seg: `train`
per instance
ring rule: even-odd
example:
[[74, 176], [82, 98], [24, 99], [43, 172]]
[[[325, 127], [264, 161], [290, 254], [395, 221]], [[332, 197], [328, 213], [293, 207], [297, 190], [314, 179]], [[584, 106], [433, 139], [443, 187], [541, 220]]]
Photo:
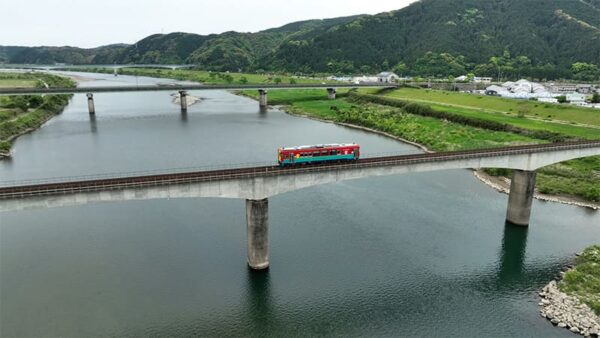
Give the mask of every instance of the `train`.
[[278, 149], [278, 162], [280, 167], [306, 164], [312, 164], [329, 162], [352, 161], [357, 161], [360, 157], [360, 145], [353, 143], [349, 144], [333, 144], [311, 145], [288, 147], [283, 147]]

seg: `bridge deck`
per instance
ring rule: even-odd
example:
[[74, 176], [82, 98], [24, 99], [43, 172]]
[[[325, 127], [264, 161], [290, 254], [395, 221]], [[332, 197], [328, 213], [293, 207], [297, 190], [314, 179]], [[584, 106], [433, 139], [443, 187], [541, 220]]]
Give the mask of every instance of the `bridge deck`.
[[116, 190], [202, 182], [285, 175], [291, 175], [310, 172], [344, 170], [434, 162], [524, 154], [530, 154], [564, 150], [600, 147], [600, 141], [583, 141], [577, 142], [554, 144], [530, 145], [462, 151], [367, 158], [352, 162], [311, 165], [288, 167], [270, 166], [248, 167], [232, 169], [202, 171], [112, 178], [91, 179], [79, 181], [44, 183], [32, 185], [16, 185], [4, 187], [0, 187], [0, 199], [14, 199], [30, 197]]
[[341, 83], [337, 84], [275, 84], [253, 85], [215, 85], [193, 84], [182, 85], [178, 84], [174, 85], [151, 85], [129, 86], [82, 87], [70, 88], [0, 88], [0, 95], [50, 94], [96, 93], [119, 92], [165, 91], [194, 90], [231, 90], [276, 89], [298, 89], [331, 88], [396, 88], [397, 85], [386, 83], [370, 83], [358, 84]]

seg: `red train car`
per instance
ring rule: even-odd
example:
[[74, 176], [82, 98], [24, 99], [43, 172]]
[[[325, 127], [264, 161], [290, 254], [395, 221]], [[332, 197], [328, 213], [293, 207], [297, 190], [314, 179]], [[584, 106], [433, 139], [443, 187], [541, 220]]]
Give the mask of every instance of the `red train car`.
[[317, 163], [325, 162], [348, 161], [354, 161], [360, 159], [360, 146], [357, 144], [351, 143], [353, 144], [330, 144], [303, 146], [278, 148], [278, 162], [280, 166]]

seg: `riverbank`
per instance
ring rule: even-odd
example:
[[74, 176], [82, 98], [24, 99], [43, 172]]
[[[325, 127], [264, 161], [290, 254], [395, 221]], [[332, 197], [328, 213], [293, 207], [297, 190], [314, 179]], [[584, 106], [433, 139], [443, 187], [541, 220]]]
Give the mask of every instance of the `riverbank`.
[[[277, 92], [272, 95], [269, 100], [279, 106], [288, 114], [314, 119], [323, 122], [333, 123], [376, 133], [416, 146], [423, 150], [428, 152], [503, 146], [508, 145], [545, 142], [530, 137], [499, 131], [488, 131], [472, 126], [468, 126], [434, 118], [399, 113], [391, 107], [371, 104], [350, 102], [342, 98], [332, 101], [320, 99], [319, 93], [306, 90], [293, 95]], [[545, 193], [542, 189], [538, 189], [535, 195], [537, 199], [584, 207], [596, 210], [600, 209], [600, 203], [575, 195], [553, 194]], [[475, 176], [484, 183], [500, 192], [508, 193], [510, 185], [510, 180], [503, 176], [490, 175], [482, 170], [474, 171]], [[544, 188], [554, 177], [539, 175], [538, 186]], [[255, 99], [257, 95], [253, 92], [243, 92], [239, 94]]]
[[553, 325], [570, 330], [572, 332], [588, 337], [600, 337], [600, 246], [594, 246], [585, 250], [577, 256], [575, 266], [565, 272], [561, 272], [561, 278], [557, 281], [552, 281], [542, 289], [539, 295], [541, 299], [539, 304], [541, 316], [548, 319]]
[[[425, 152], [432, 153], [434, 152], [424, 145], [378, 130], [348, 123], [338, 122], [315, 117], [306, 114], [295, 112], [288, 106], [280, 105], [276, 107], [288, 114], [299, 117], [306, 118], [326, 123], [330, 123], [356, 129], [367, 131], [388, 137], [404, 143], [412, 145], [420, 149]], [[546, 201], [578, 206], [588, 208], [594, 210], [600, 210], [600, 203], [590, 202], [574, 196], [565, 196], [544, 194], [536, 191], [534, 195], [535, 199]], [[488, 174], [482, 170], [473, 170], [474, 176], [483, 183], [500, 192], [505, 194], [509, 194], [511, 180], [502, 176], [493, 176]]]
[[[24, 95], [20, 96], [8, 96], [0, 98], [0, 159], [10, 157], [12, 144], [18, 137], [31, 132], [37, 129], [53, 117], [61, 113], [68, 103], [71, 95], [48, 95], [44, 96], [34, 95]], [[0, 77], [0, 82], [7, 81], [13, 84], [16, 79], [23, 83], [27, 80], [31, 87], [75, 87], [75, 82], [68, 78], [44, 73], [2, 73]]]

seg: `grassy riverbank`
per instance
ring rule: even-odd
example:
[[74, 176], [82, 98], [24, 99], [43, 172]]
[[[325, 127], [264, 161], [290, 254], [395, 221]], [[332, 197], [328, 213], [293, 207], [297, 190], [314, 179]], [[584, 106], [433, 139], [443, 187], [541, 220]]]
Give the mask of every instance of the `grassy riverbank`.
[[[555, 130], [549, 133], [545, 130], [536, 128], [529, 129], [521, 125], [516, 128], [507, 127], [502, 124], [507, 121], [496, 121], [492, 123], [487, 120], [471, 116], [467, 119], [445, 114], [432, 114], [428, 117], [429, 106], [418, 104], [396, 106], [373, 103], [360, 99], [361, 95], [351, 94], [341, 91], [341, 98], [334, 101], [327, 100], [321, 90], [279, 90], [269, 92], [269, 100], [271, 104], [285, 105], [287, 110], [293, 113], [341, 123], [348, 123], [381, 131], [409, 141], [421, 144], [434, 151], [445, 151], [505, 146], [509, 145], [550, 142], [557, 138], [572, 139], [574, 134], [581, 134], [586, 139], [596, 139], [600, 138], [595, 129], [565, 124], [560, 126], [577, 130], [562, 134]], [[546, 167], [538, 171], [537, 188], [540, 193], [566, 196], [593, 202], [600, 202], [600, 157], [592, 157], [562, 163]], [[487, 171], [492, 175], [511, 177], [510, 170], [495, 169]], [[256, 98], [258, 94], [247, 90], [244, 95]]]
[[[20, 96], [0, 96], [0, 158], [9, 156], [12, 143], [14, 139], [18, 136], [36, 129], [52, 117], [61, 112], [68, 103], [70, 95], [48, 95], [44, 96], [34, 95], [22, 95]], [[53, 75], [41, 73], [0, 73], [0, 87], [10, 87], [16, 84], [22, 87], [74, 87], [75, 83], [71, 79]]]
[[587, 249], [577, 258], [575, 267], [566, 273], [562, 280], [558, 285], [559, 289], [567, 294], [575, 296], [580, 300], [590, 306], [595, 313], [600, 316], [600, 244]]
[[455, 108], [456, 113], [475, 111], [487, 118], [488, 115], [493, 116], [497, 119], [505, 118], [504, 121], [510, 121], [520, 113], [522, 121], [528, 122], [532, 119], [541, 120], [548, 122], [600, 126], [600, 111], [596, 109], [579, 107], [563, 104], [542, 103], [537, 101], [510, 99], [490, 96], [485, 96], [437, 90], [433, 90], [409, 88], [403, 88], [388, 92], [384, 96], [432, 105], [446, 108], [450, 107]]
[[[139, 76], [174, 79], [184, 81], [190, 81], [201, 82], [207, 84], [303, 84], [326, 83], [335, 83], [334, 81], [326, 80], [322, 78], [312, 78], [296, 77], [280, 74], [264, 74], [244, 73], [222, 72], [212, 72], [197, 70], [191, 70], [177, 69], [173, 70], [167, 69], [141, 68], [120, 68], [117, 73], [124, 75]], [[114, 69], [109, 68], [80, 68], [70, 70], [75, 71], [114, 74]]]

